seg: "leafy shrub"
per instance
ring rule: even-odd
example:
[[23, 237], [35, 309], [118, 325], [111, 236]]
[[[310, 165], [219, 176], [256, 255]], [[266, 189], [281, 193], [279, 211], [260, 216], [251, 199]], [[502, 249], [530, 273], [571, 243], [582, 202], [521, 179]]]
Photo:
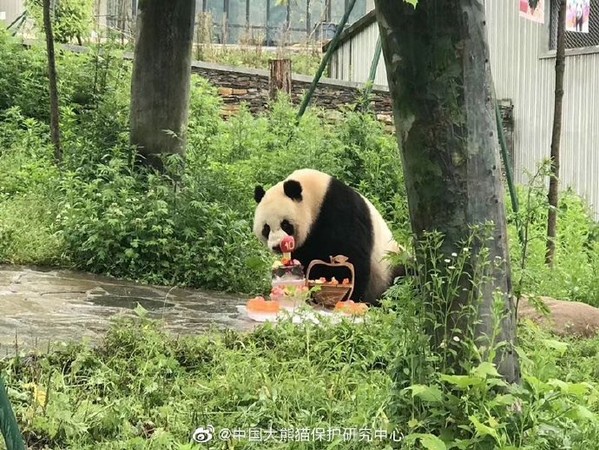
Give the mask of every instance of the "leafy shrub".
[[[97, 167], [97, 178], [89, 182], [74, 178], [65, 183], [66, 201], [62, 206], [60, 225], [69, 261], [75, 267], [119, 277], [136, 279], [157, 284], [176, 284], [207, 287], [222, 290], [251, 291], [260, 275], [251, 269], [257, 264], [250, 259], [253, 253], [260, 255], [256, 244], [247, 243], [248, 223], [236, 212], [221, 205], [194, 198], [185, 190], [177, 194], [159, 177], [151, 175], [144, 181], [113, 159], [109, 165]], [[227, 278], [222, 274], [236, 274]]]
[[[59, 261], [72, 267], [146, 281], [182, 284], [188, 286], [257, 292], [264, 288], [268, 256], [251, 234], [254, 204], [253, 189], [257, 183], [270, 187], [299, 167], [314, 167], [338, 177], [366, 195], [388, 220], [399, 241], [407, 244], [411, 238], [402, 169], [395, 139], [372, 115], [344, 110], [339, 121], [312, 107], [299, 123], [296, 119], [296, 110], [283, 95], [261, 116], [253, 117], [246, 108], [227, 121], [221, 118], [222, 102], [213, 86], [199, 76], [193, 76], [186, 163], [173, 162], [176, 183], [168, 176], [147, 178], [134, 174], [131, 167], [133, 157], [128, 140], [128, 118], [130, 65], [109, 41], [85, 54], [58, 53], [64, 166], [61, 174], [54, 168], [48, 130], [48, 104], [45, 74], [45, 56], [42, 48], [26, 49], [2, 31], [0, 35], [0, 121], [0, 203], [11, 197], [10, 210], [23, 206], [31, 212], [45, 203], [46, 211], [34, 232], [54, 238], [29, 240], [49, 247], [40, 251], [46, 261]], [[529, 224], [525, 259], [522, 265], [522, 246], [518, 243], [513, 213], [508, 217], [512, 267], [516, 284], [523, 292], [575, 299], [599, 306], [598, 229], [582, 200], [570, 192], [561, 194], [556, 265], [552, 272], [544, 266], [544, 238], [547, 209], [545, 187], [536, 182], [519, 190], [522, 220]], [[36, 255], [6, 244], [19, 223], [3, 215], [3, 241], [2, 261], [36, 261]], [[18, 230], [24, 243], [32, 228]]]
[[62, 249], [60, 239], [56, 234], [55, 221], [59, 198], [58, 193], [59, 173], [52, 161], [52, 150], [47, 140], [48, 126], [30, 118], [25, 118], [16, 106], [0, 114], [3, 132], [0, 136], [0, 261], [21, 264], [51, 265], [59, 262]]
[[[62, 0], [55, 5], [52, 18], [52, 27], [54, 36], [57, 42], [68, 43], [76, 39], [81, 46], [82, 40], [88, 37], [91, 31], [92, 20], [94, 11], [94, 5], [93, 0]], [[36, 25], [38, 32], [42, 32], [44, 28], [43, 23], [42, 0], [26, 0], [27, 10]]]
[[[595, 344], [581, 346], [574, 356], [562, 361], [570, 346], [579, 346], [580, 342], [567, 343], [555, 340], [547, 333], [528, 323], [521, 324], [517, 350], [522, 376], [521, 384], [508, 384], [495, 367], [495, 355], [506, 343], [496, 339], [489, 342], [476, 340], [476, 320], [466, 320], [467, 327], [454, 326], [445, 300], [455, 297], [455, 289], [463, 287], [465, 261], [471, 261], [472, 247], [467, 246], [451, 260], [440, 253], [437, 238], [433, 237], [422, 245], [431, 258], [430, 266], [420, 268], [420, 275], [429, 280], [416, 291], [410, 283], [392, 287], [388, 301], [399, 309], [394, 342], [397, 356], [390, 374], [395, 385], [389, 411], [395, 422], [404, 424], [404, 448], [416, 448], [415, 443], [427, 449], [527, 449], [582, 448], [599, 433], [597, 401], [599, 393], [594, 370], [589, 370], [596, 358]], [[497, 337], [504, 308], [498, 298], [491, 310], [495, 329], [492, 334]], [[466, 291], [471, 295], [486, 281], [481, 270], [478, 275], [468, 277]], [[468, 305], [460, 314], [470, 315], [475, 311]], [[447, 259], [449, 267], [443, 267], [442, 258]], [[488, 263], [488, 253], [483, 252]], [[454, 361], [457, 354], [459, 366]], [[446, 331], [440, 337], [439, 330]]]
[[[598, 226], [586, 202], [569, 188], [560, 193], [559, 202], [555, 264], [553, 270], [545, 264], [546, 233], [548, 205], [545, 187], [542, 175], [546, 173], [547, 164], [542, 164], [535, 175], [531, 176], [528, 185], [518, 188], [520, 212], [517, 216], [510, 208], [509, 222], [510, 250], [513, 262], [512, 267], [516, 284], [524, 293], [543, 295], [580, 301], [599, 307], [599, 260], [598, 256], [599, 244], [597, 232]], [[518, 219], [525, 230], [526, 246], [519, 242], [516, 225]]]
[[44, 53], [38, 49], [31, 51], [26, 51], [21, 43], [10, 37], [8, 32], [4, 27], [0, 27], [0, 74], [0, 112], [11, 107], [17, 106], [25, 116], [49, 123], [49, 96], [45, 78], [47, 67], [47, 61]]

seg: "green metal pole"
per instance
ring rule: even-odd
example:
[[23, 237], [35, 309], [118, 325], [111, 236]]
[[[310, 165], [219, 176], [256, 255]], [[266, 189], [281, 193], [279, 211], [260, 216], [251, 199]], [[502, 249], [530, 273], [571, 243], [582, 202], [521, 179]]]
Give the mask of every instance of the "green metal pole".
[[371, 65], [368, 81], [373, 83], [376, 76], [378, 65], [382, 51], [382, 45], [380, 35], [379, 36], [377, 40], [375, 51]]
[[373, 58], [371, 64], [369, 75], [364, 91], [363, 99], [363, 103], [361, 106], [362, 110], [366, 110], [368, 102], [368, 98], [372, 90], [377, 71], [378, 65], [382, 51], [382, 46], [380, 34], [377, 41]]
[[519, 240], [521, 245], [524, 245], [525, 238], [524, 237], [524, 231], [520, 225], [520, 221], [518, 216], [519, 210], [519, 205], [514, 183], [513, 178], [511, 163], [507, 149], [507, 145], [505, 139], [499, 106], [499, 102], [495, 98], [495, 111], [497, 127], [502, 157], [504, 164], [506, 175], [506, 179], [510, 195], [513, 212], [516, 214], [516, 224], [518, 231]]
[[352, 10], [353, 10], [356, 0], [350, 0], [350, 3], [337, 27], [336, 32], [322, 60], [308, 91], [304, 97], [296, 119], [300, 119], [303, 115], [314, 93], [316, 86], [322, 75], [331, 57], [337, 46], [340, 36]]
[[7, 450], [25, 450], [24, 442], [15, 417], [9, 401], [5, 385], [2, 376], [0, 376], [0, 429], [5, 441]]
[[25, 10], [22, 14], [15, 19], [7, 28], [7, 30], [10, 30], [13, 26], [15, 27], [13, 33], [12, 31], [12, 36], [15, 36], [19, 29], [23, 24], [27, 18], [27, 10]]

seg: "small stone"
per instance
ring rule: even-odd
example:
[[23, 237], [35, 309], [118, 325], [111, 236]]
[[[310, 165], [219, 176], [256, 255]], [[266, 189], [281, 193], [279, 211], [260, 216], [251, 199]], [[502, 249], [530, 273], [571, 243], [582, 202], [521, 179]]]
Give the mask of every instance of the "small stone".
[[218, 90], [219, 95], [224, 96], [229, 96], [233, 94], [233, 89], [229, 88], [219, 87]]

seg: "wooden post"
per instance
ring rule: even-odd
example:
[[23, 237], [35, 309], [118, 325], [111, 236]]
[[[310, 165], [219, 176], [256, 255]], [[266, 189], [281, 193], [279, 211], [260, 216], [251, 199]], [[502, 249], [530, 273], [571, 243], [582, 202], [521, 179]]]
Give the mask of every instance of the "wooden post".
[[292, 83], [291, 74], [291, 59], [271, 59], [269, 62], [270, 69], [269, 86], [269, 97], [271, 100], [275, 100], [279, 91], [282, 91], [290, 96], [291, 94]]

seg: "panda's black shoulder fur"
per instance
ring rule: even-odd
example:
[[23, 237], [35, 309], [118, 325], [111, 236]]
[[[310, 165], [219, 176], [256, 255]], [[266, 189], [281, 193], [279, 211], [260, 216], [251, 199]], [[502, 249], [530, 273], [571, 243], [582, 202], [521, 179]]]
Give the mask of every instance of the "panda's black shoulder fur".
[[[329, 262], [331, 257], [340, 254], [346, 255], [355, 269], [354, 292], [351, 298], [356, 301], [361, 301], [367, 287], [370, 276], [370, 259], [374, 241], [372, 220], [368, 206], [362, 197], [355, 190], [336, 179], [332, 176], [322, 202], [318, 216], [311, 226], [304, 244], [293, 255], [305, 266], [315, 259], [319, 259]], [[340, 281], [344, 278], [350, 278], [348, 271], [342, 272], [336, 269], [317, 266], [310, 274], [311, 280], [323, 276], [329, 279], [334, 276]]]

